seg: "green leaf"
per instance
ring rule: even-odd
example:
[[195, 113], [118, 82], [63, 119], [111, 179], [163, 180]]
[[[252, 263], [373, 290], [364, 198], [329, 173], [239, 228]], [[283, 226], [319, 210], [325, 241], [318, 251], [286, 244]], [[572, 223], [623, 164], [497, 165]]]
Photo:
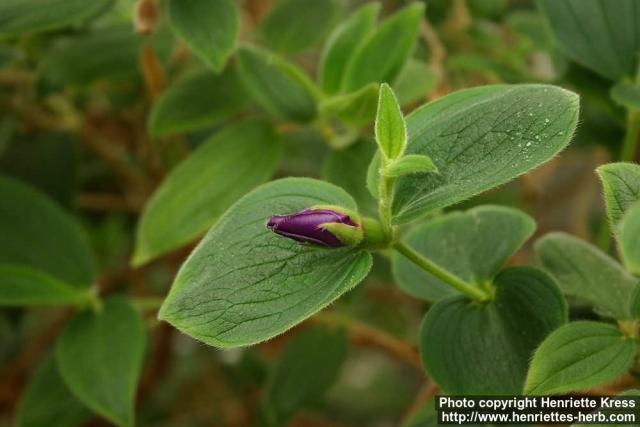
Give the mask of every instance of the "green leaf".
[[378, 106], [375, 124], [375, 134], [377, 143], [384, 157], [392, 160], [402, 156], [406, 146], [407, 140], [407, 130], [403, 115], [395, 95], [392, 90], [387, 84], [383, 83], [380, 87]]
[[3, 0], [0, 4], [0, 37], [19, 36], [25, 33], [33, 33], [57, 29], [86, 21], [98, 14], [112, 4], [112, 0], [96, 0], [89, 2], [85, 0]]
[[83, 425], [93, 416], [71, 393], [65, 385], [58, 371], [53, 357], [46, 357], [39, 365], [29, 379], [18, 405], [15, 423], [16, 427], [40, 427], [44, 426], [67, 427], [77, 427]]
[[[535, 222], [528, 216], [520, 211], [511, 208], [487, 205], [474, 208], [464, 212], [453, 212], [435, 218], [411, 230], [405, 237], [406, 244], [436, 263], [462, 279], [480, 287], [490, 283], [510, 257], [518, 250], [533, 233], [535, 229]], [[402, 289], [413, 296], [430, 301], [437, 301], [445, 297], [458, 294], [450, 286], [420, 269], [399, 253], [394, 253], [392, 260], [394, 279]]]
[[313, 326], [300, 331], [289, 341], [276, 366], [266, 392], [265, 405], [265, 414], [273, 425], [285, 425], [292, 415], [298, 411], [316, 403], [335, 381], [347, 356], [348, 344], [344, 330], [330, 330], [317, 326]]
[[235, 7], [230, 0], [169, 0], [168, 11], [169, 22], [174, 32], [184, 40], [193, 52], [216, 72], [222, 71], [229, 57], [234, 51], [239, 28], [239, 18]]
[[275, 51], [285, 53], [295, 53], [303, 50], [308, 47], [320, 42], [328, 32], [336, 18], [339, 11], [339, 5], [337, 0], [315, 0], [311, 2], [307, 0], [278, 0], [267, 16], [263, 20], [260, 30], [268, 46]]
[[382, 82], [393, 83], [402, 70], [407, 61], [413, 52], [418, 33], [418, 27], [424, 12], [424, 2], [414, 2], [393, 15], [382, 23], [376, 31], [369, 33], [351, 56], [346, 68], [342, 83], [342, 89], [347, 92], [353, 91], [373, 82]]
[[640, 49], [640, 10], [634, 0], [617, 0], [614, 6], [606, 0], [540, 0], [539, 5], [549, 21], [557, 39], [569, 56], [583, 65], [612, 80], [618, 80], [625, 76], [634, 76], [637, 62], [637, 54]]
[[223, 73], [219, 75], [215, 75], [208, 71], [201, 70], [191, 73], [166, 90], [153, 105], [149, 116], [148, 125], [149, 133], [154, 137], [158, 137], [200, 130], [217, 124], [243, 109], [247, 104], [247, 96], [234, 67], [226, 67]]
[[596, 170], [602, 182], [608, 218], [614, 226], [618, 224], [627, 209], [631, 207], [635, 202], [640, 201], [640, 165], [624, 162], [606, 164], [597, 168]]
[[521, 394], [531, 356], [538, 345], [550, 332], [566, 322], [567, 316], [566, 302], [552, 279], [539, 270], [529, 267], [512, 267], [500, 273], [495, 280], [495, 299], [485, 304], [479, 304], [461, 296], [453, 296], [437, 302], [427, 313], [422, 325], [420, 336], [420, 349], [423, 362], [429, 374], [446, 393], [465, 395]]
[[377, 2], [364, 5], [357, 10], [346, 20], [336, 27], [330, 35], [324, 47], [321, 60], [319, 81], [324, 92], [328, 94], [336, 94], [340, 89], [344, 74], [349, 60], [366, 35], [370, 33], [374, 25], [380, 10], [380, 3]]
[[640, 110], [640, 88], [637, 86], [628, 82], [617, 82], [611, 89], [610, 96], [615, 102], [624, 107], [631, 109]]
[[623, 218], [619, 225], [618, 238], [622, 260], [629, 271], [633, 274], [640, 275], [640, 202], [638, 202], [630, 208]]
[[419, 155], [407, 155], [398, 159], [386, 167], [383, 173], [384, 176], [397, 178], [398, 177], [409, 174], [437, 172], [437, 168], [429, 156]]
[[271, 177], [277, 166], [281, 151], [281, 144], [278, 136], [272, 126], [265, 121], [251, 120], [225, 127], [221, 132], [215, 134], [174, 169], [169, 174], [146, 205], [137, 230], [135, 254], [133, 260], [133, 265], [139, 265], [179, 247], [204, 234], [231, 205], [247, 192]]
[[569, 143], [577, 123], [579, 99], [576, 94], [554, 86], [528, 84], [487, 86], [459, 91], [430, 103], [416, 110], [406, 118], [409, 137], [406, 153], [427, 155], [432, 158], [441, 173], [418, 176], [409, 175], [399, 179], [393, 204], [394, 224], [406, 223], [434, 210], [448, 206], [505, 183], [552, 158]]
[[376, 144], [371, 140], [363, 138], [345, 149], [341, 150], [331, 150], [323, 167], [322, 175], [324, 179], [345, 189], [356, 201], [360, 211], [365, 214], [375, 214], [377, 211], [377, 202], [372, 197], [367, 189], [365, 180], [369, 163], [376, 150]]
[[398, 98], [400, 104], [405, 105], [412, 104], [426, 98], [427, 94], [435, 88], [439, 81], [438, 75], [432, 66], [422, 61], [414, 59], [410, 59], [399, 76], [396, 82], [393, 86], [393, 89]]
[[2, 240], [0, 247], [0, 263], [27, 266], [45, 273], [71, 286], [86, 288], [93, 283], [95, 276], [95, 265], [90, 246], [82, 229], [70, 216], [44, 195], [21, 183], [10, 178], [0, 176], [0, 233]]
[[319, 96], [319, 90], [304, 72], [295, 65], [272, 53], [256, 47], [244, 46], [238, 50], [237, 55], [240, 75], [247, 89], [253, 97], [265, 110], [280, 117], [298, 122], [307, 122], [315, 118], [317, 111], [317, 100]]
[[287, 178], [262, 185], [241, 199], [225, 213], [216, 226], [211, 229], [181, 268], [159, 313], [160, 319], [166, 320], [185, 333], [210, 345], [221, 347], [232, 347], [257, 343], [278, 335], [326, 306], [364, 279], [371, 265], [371, 254], [350, 247], [330, 249], [300, 244], [269, 231], [265, 225], [272, 215], [290, 214], [317, 205], [337, 205], [352, 210], [356, 209], [353, 199], [341, 189], [330, 184], [306, 178]]
[[142, 318], [124, 298], [115, 297], [107, 300], [99, 314], [85, 312], [78, 315], [67, 324], [58, 339], [56, 351], [56, 360], [59, 371], [65, 383], [75, 397], [94, 411], [117, 425], [126, 427], [134, 425], [134, 401], [137, 382], [141, 372], [146, 343], [145, 329]]
[[362, 88], [355, 92], [346, 94], [341, 94], [325, 99], [320, 105], [320, 110], [323, 116], [335, 117], [344, 122], [353, 126], [363, 126], [369, 124], [375, 119], [378, 100], [378, 85], [374, 83]]
[[[139, 75], [139, 52], [142, 45], [142, 40], [139, 35], [134, 32], [130, 25], [123, 25], [89, 32], [81, 37], [67, 37], [59, 41], [49, 48], [39, 64], [37, 72], [39, 84], [56, 89], [68, 85], [82, 85], [90, 83], [96, 80], [114, 80], [118, 81], [127, 80]], [[68, 66], [74, 64], [73, 68]]]
[[590, 244], [565, 233], [550, 233], [537, 241], [535, 247], [537, 257], [541, 266], [555, 278], [561, 288], [566, 294], [578, 297], [587, 301], [594, 306], [600, 314], [618, 319], [627, 319], [630, 315], [627, 309], [629, 299], [634, 288], [636, 280], [625, 271], [622, 266], [596, 247]]
[[628, 370], [635, 355], [636, 345], [633, 339], [623, 336], [615, 326], [603, 323], [587, 321], [571, 322], [557, 330], [547, 337], [536, 351], [532, 360], [525, 386], [525, 394], [541, 395], [565, 393], [594, 387], [611, 381]]
[[22, 266], [9, 264], [0, 264], [0, 306], [50, 305], [85, 305], [91, 301], [90, 291], [69, 285], [53, 277], [47, 273]]

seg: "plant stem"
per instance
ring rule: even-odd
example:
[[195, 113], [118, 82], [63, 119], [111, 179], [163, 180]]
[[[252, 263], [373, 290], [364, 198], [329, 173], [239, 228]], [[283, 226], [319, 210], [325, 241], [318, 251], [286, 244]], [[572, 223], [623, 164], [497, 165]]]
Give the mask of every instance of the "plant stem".
[[393, 227], [391, 221], [392, 217], [391, 206], [393, 199], [393, 195], [396, 178], [387, 177], [381, 172], [389, 165], [390, 161], [380, 150], [380, 169], [378, 173], [379, 178], [378, 191], [379, 200], [378, 205], [380, 222], [384, 233], [389, 241], [393, 241]]
[[396, 242], [393, 247], [408, 259], [421, 268], [457, 290], [463, 294], [477, 301], [486, 301], [492, 298], [488, 293], [477, 288], [468, 283], [424, 257], [413, 249], [401, 242]]
[[636, 149], [638, 141], [638, 137], [640, 136], [640, 112], [629, 108], [627, 110], [626, 128], [621, 155], [621, 161], [632, 161], [635, 159]]
[[393, 236], [393, 228], [391, 222], [392, 215], [391, 210], [391, 206], [393, 194], [393, 190], [395, 182], [395, 178], [385, 177], [381, 175], [380, 177], [379, 192], [379, 216], [383, 231], [387, 237], [388, 240], [392, 240]]

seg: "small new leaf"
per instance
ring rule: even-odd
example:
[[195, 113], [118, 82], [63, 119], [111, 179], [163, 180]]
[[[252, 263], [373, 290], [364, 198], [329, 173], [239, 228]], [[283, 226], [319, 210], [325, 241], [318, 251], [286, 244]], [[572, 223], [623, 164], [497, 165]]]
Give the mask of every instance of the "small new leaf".
[[391, 159], [397, 159], [403, 154], [407, 141], [407, 131], [406, 126], [401, 109], [393, 91], [385, 82], [380, 87], [378, 106], [375, 125], [375, 132], [376, 140], [384, 157]]
[[431, 158], [425, 155], [407, 155], [397, 160], [386, 167], [383, 172], [384, 176], [393, 178], [409, 174], [436, 172], [438, 171], [437, 167], [433, 162]]

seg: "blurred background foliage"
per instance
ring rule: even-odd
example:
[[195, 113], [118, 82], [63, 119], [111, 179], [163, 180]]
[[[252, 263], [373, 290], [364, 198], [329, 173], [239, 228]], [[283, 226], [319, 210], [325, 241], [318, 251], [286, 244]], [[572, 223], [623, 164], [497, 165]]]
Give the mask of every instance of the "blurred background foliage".
[[[538, 221], [537, 235], [561, 229], [608, 248], [599, 184], [593, 171], [596, 166], [618, 158], [625, 122], [624, 110], [608, 96], [612, 82], [570, 59], [559, 46], [533, 0], [430, 0], [417, 27], [415, 50], [410, 60], [400, 59], [388, 76], [372, 76], [368, 82], [359, 70], [342, 87], [323, 73], [323, 48], [355, 10], [367, 2], [355, 0], [239, 0], [232, 3], [238, 17], [238, 42], [225, 50], [223, 8], [206, 15], [179, 10], [179, 0], [92, 0], [69, 22], [25, 24], [8, 13], [29, 4], [42, 8], [42, 0], [8, 1], [0, 27], [0, 171], [44, 193], [80, 221], [87, 232], [97, 263], [99, 293], [125, 293], [134, 297], [149, 330], [147, 352], [137, 395], [137, 426], [241, 426], [291, 423], [295, 426], [416, 426], [433, 424], [428, 416], [412, 418], [438, 390], [424, 375], [415, 346], [417, 329], [427, 304], [401, 293], [394, 285], [388, 262], [382, 258], [366, 281], [326, 311], [280, 337], [254, 347], [224, 352], [206, 347], [155, 320], [155, 308], [196, 239], [231, 202], [268, 177], [307, 176], [327, 179], [352, 192], [364, 212], [376, 209], [363, 181], [373, 152], [371, 98], [367, 83], [390, 77], [407, 114], [421, 104], [462, 88], [495, 83], [546, 82], [566, 87], [581, 94], [581, 121], [571, 148], [550, 163], [505, 186], [464, 203], [464, 208], [490, 202], [522, 208]], [[208, 176], [221, 189], [215, 200], [230, 198], [201, 218], [198, 205], [182, 221], [194, 231], [150, 255], [135, 240], [149, 238], [140, 224], [142, 211], [166, 175], [195, 150], [235, 125], [246, 132], [246, 120], [257, 120], [274, 133], [265, 139], [279, 139], [279, 152], [268, 165], [223, 168], [216, 159], [227, 154], [211, 153], [211, 163], [219, 175]], [[61, 382], [47, 355], [70, 310], [57, 308], [3, 308], [0, 313], [0, 425], [11, 425], [25, 388], [56, 401], [55, 386]], [[60, 405], [67, 418], [58, 425], [109, 425], [88, 412]], [[220, 36], [220, 49], [213, 56], [190, 23], [201, 17], [214, 38]], [[381, 2], [381, 23], [408, 4], [401, 0]], [[392, 32], [391, 46], [377, 46], [380, 55], [396, 55], [399, 32]], [[531, 246], [526, 246], [510, 263], [532, 261]], [[264, 162], [268, 153], [253, 149], [242, 155]], [[188, 173], [209, 171], [207, 161]], [[263, 97], [269, 87], [276, 88], [268, 100]], [[357, 92], [359, 105], [347, 98]], [[325, 94], [315, 94], [317, 80]], [[35, 404], [30, 410], [51, 410]], [[230, 141], [229, 156], [237, 152]], [[226, 2], [210, 2], [213, 9]], [[378, 86], [373, 91], [374, 109]]]

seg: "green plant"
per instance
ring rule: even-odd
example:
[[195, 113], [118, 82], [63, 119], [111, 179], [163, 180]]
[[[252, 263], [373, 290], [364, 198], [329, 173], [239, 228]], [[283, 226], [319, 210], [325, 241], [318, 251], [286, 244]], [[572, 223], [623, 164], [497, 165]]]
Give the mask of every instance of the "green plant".
[[[433, 1], [427, 12], [423, 2], [349, 4], [336, 0], [278, 0], [265, 11], [263, 2], [220, 0], [92, 0], [6, 0], [0, 7], [0, 315], [0, 359], [13, 372], [0, 389], [0, 411], [10, 405], [18, 426], [80, 426], [97, 416], [119, 426], [208, 424], [273, 426], [293, 424], [302, 410], [352, 407], [346, 419], [357, 425], [373, 424], [377, 417], [413, 427], [435, 425], [433, 395], [532, 395], [570, 393], [603, 386], [621, 376], [640, 377], [637, 364], [640, 312], [640, 167], [637, 163], [640, 99], [637, 56], [640, 9], [633, 0], [544, 0], [523, 10], [503, 1]], [[611, 144], [616, 160], [597, 167], [607, 213], [583, 219], [598, 246], [565, 232], [550, 232], [526, 187], [550, 166], [572, 167], [560, 153], [574, 141], [567, 155], [588, 150], [591, 136], [603, 148], [623, 132], [622, 144]], [[353, 352], [372, 347], [427, 375], [380, 376], [370, 381], [371, 392], [359, 393], [346, 381], [344, 365], [368, 356]], [[189, 402], [193, 391], [217, 402], [201, 415]], [[367, 373], [384, 363], [373, 359], [353, 369], [360, 387]], [[397, 413], [413, 395], [419, 396], [407, 415]], [[400, 404], [383, 394], [390, 387], [397, 388]], [[619, 262], [607, 247], [612, 235], [617, 245]], [[386, 404], [395, 405], [390, 414], [377, 415]], [[426, 392], [418, 393], [418, 383], [427, 380]], [[624, 390], [604, 388], [601, 393], [616, 394]], [[606, 224], [593, 233], [591, 223]], [[382, 302], [366, 295], [382, 293]]]

